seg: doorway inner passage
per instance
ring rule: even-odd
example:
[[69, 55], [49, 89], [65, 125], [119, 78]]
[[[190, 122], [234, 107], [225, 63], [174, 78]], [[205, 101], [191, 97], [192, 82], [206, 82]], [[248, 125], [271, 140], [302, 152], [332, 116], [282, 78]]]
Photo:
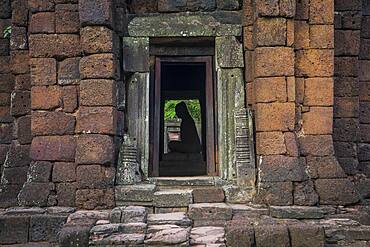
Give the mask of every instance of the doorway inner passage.
[[214, 155], [215, 151], [214, 134], [214, 96], [212, 73], [212, 57], [156, 57], [155, 74], [153, 98], [154, 105], [152, 121], [152, 152], [153, 176], [192, 176], [215, 175], [215, 162]]

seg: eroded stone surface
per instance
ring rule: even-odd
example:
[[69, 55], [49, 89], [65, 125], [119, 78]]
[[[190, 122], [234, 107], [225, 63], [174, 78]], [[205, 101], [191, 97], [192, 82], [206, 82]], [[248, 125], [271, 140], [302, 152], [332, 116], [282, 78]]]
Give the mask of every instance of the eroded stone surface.
[[146, 221], [147, 217], [147, 213], [145, 207], [137, 206], [129, 206], [125, 208], [124, 209], [122, 212], [121, 222], [125, 223], [144, 222]]
[[154, 225], [148, 227], [148, 233], [146, 237], [145, 243], [149, 245], [174, 245], [181, 244], [188, 241], [190, 232], [190, 228], [184, 228], [179, 226], [173, 225]]
[[317, 207], [310, 207], [290, 206], [291, 207], [285, 206], [271, 206], [270, 209], [270, 214], [272, 217], [281, 218], [303, 219], [319, 219], [324, 217], [324, 211]]
[[182, 226], [190, 226], [192, 222], [191, 221], [186, 215], [185, 213], [179, 212], [178, 213], [174, 213], [154, 214], [149, 214], [147, 220], [148, 224], [151, 225], [159, 225], [166, 224]]
[[231, 207], [224, 203], [201, 203], [197, 204], [193, 204], [189, 205], [189, 217], [194, 220], [230, 220], [232, 216], [232, 211]]
[[192, 196], [192, 191], [190, 190], [167, 190], [163, 191], [158, 191], [154, 193], [154, 196], [153, 205], [157, 207], [181, 207], [188, 206], [193, 201]]
[[163, 37], [167, 36], [180, 37], [205, 36], [226, 36], [230, 35], [237, 36], [241, 35], [241, 26], [237, 25], [224, 24], [220, 24], [214, 17], [210, 16], [195, 15], [193, 16], [171, 14], [166, 16], [160, 15], [161, 16], [138, 17], [134, 18], [129, 24], [128, 28], [130, 36], [145, 37]]
[[115, 188], [116, 194], [115, 192], [116, 198], [116, 200], [120, 201], [141, 202], [151, 202], [153, 199], [153, 197], [156, 186], [151, 184], [139, 184], [141, 185], [136, 185], [116, 186]]
[[191, 230], [190, 239], [190, 244], [194, 245], [197, 244], [211, 244], [224, 243], [225, 239], [224, 240], [225, 235], [225, 231], [223, 227], [196, 227], [198, 228], [194, 228]]

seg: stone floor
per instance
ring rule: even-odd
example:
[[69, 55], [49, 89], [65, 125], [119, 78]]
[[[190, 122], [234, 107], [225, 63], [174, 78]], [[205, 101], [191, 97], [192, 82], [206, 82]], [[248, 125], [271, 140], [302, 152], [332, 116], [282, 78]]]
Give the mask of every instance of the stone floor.
[[323, 207], [277, 206], [266, 207], [258, 205], [250, 205], [219, 203], [193, 203], [188, 206], [187, 210], [172, 208], [170, 213], [156, 213], [152, 207], [136, 206], [127, 206], [117, 207], [111, 210], [102, 210], [76, 211], [72, 208], [53, 207], [49, 208], [11, 208], [0, 211], [0, 246], [25, 247], [41, 247], [104, 246], [108, 247], [117, 246], [205, 246], [209, 247], [232, 246], [241, 247], [245, 246], [263, 247], [288, 246], [295, 247], [308, 246], [313, 247], [317, 246], [336, 247], [342, 246], [361, 247], [370, 246], [370, 223], [369, 208], [364, 206], [344, 208], [327, 206]]

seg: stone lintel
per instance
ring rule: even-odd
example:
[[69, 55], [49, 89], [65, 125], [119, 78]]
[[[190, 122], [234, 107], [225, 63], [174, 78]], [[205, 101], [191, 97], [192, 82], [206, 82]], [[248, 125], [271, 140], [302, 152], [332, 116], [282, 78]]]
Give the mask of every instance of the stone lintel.
[[213, 17], [205, 15], [183, 15], [169, 14], [167, 15], [141, 17], [134, 17], [128, 25], [128, 31], [130, 36], [137, 37], [184, 37], [207, 36], [242, 36], [242, 29], [241, 25], [229, 24], [222, 24]]

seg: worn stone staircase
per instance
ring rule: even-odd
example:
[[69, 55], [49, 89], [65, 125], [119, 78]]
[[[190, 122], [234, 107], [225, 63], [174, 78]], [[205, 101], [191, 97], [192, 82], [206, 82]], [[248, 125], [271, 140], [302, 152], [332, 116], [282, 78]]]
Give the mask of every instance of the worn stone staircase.
[[19, 208], [0, 210], [0, 246], [17, 247], [99, 247], [130, 246], [134, 247], [179, 246], [219, 247], [223, 246], [240, 247], [302, 247], [306, 246], [339, 247], [355, 247], [370, 246], [370, 208], [365, 206], [357, 207], [347, 207], [327, 206], [315, 207], [293, 206], [270, 206], [247, 204], [236, 204], [229, 201], [227, 195], [227, 186], [214, 178], [171, 179], [163, 178], [135, 185], [116, 186], [117, 207], [110, 210], [84, 210], [76, 211], [72, 208]]
[[120, 246], [147, 247], [164, 246], [200, 246], [275, 247], [282, 246], [299, 247], [303, 246], [348, 247], [355, 247], [370, 246], [370, 225], [369, 208], [364, 207], [350, 208], [326, 206], [320, 207], [285, 206], [266, 206], [222, 203], [190, 203], [187, 212], [158, 213], [146, 206], [120, 206], [110, 210], [84, 210], [76, 211], [72, 208], [12, 208], [0, 211], [0, 246], [17, 247], [46, 247], [103, 246], [107, 247]]
[[[357, 210], [355, 214], [353, 209], [349, 209], [329, 207], [304, 207], [294, 206], [274, 207], [250, 206], [237, 204], [215, 203], [196, 203], [189, 205], [188, 212], [157, 213], [149, 212], [147, 208], [142, 206], [122, 206], [109, 211], [78, 211], [70, 216], [60, 235], [60, 246], [149, 246], [229, 246], [244, 247], [307, 246], [313, 247], [318, 246], [351, 246], [370, 246], [370, 225], [364, 225], [370, 223], [369, 214], [362, 214]], [[95, 220], [95, 223], [90, 222], [91, 218]]]
[[[148, 182], [134, 185], [124, 185], [116, 186], [115, 191], [117, 206], [138, 205], [152, 208], [157, 212], [186, 211], [190, 203], [203, 203], [207, 202], [211, 203], [226, 202], [230, 202], [235, 203], [237, 199], [235, 195], [238, 191], [236, 186], [225, 184], [224, 180], [217, 177], [193, 177], [169, 178], [151, 178]], [[247, 198], [252, 198], [255, 189], [251, 187], [249, 188], [243, 188], [244, 193], [243, 196]]]

